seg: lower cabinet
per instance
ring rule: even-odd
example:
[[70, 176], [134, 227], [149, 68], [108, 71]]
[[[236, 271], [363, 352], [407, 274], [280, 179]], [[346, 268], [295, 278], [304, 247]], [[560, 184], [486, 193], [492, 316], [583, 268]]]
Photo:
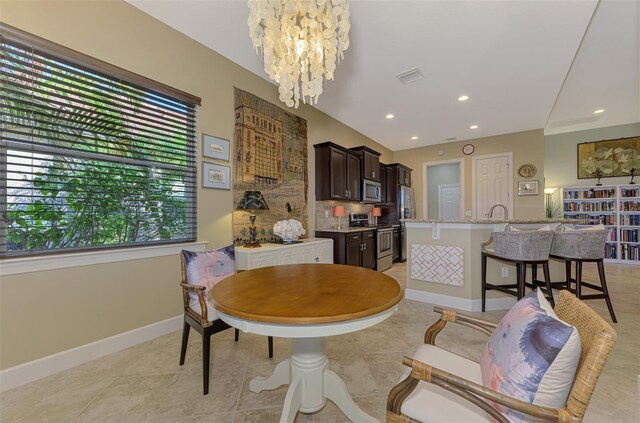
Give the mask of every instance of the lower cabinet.
[[300, 243], [288, 245], [278, 244], [264, 244], [258, 248], [253, 248], [235, 247], [236, 270], [247, 270], [269, 266], [304, 263], [333, 263], [333, 241], [329, 239], [325, 239], [309, 238]]
[[333, 252], [333, 261], [337, 264], [343, 264], [368, 268], [372, 269], [376, 269], [376, 256], [374, 231], [346, 232], [316, 231], [315, 238], [329, 238], [333, 240], [334, 251]]

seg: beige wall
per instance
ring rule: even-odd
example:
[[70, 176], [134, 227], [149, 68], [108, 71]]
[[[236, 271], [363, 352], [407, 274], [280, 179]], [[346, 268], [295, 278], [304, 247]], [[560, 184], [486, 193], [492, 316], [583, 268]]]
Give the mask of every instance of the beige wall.
[[[640, 122], [630, 124], [613, 126], [589, 130], [572, 132], [545, 136], [545, 152], [544, 156], [545, 169], [544, 173], [549, 187], [557, 187], [595, 185], [597, 179], [577, 179], [577, 144], [585, 142], [640, 136]], [[615, 177], [613, 178], [603, 178], [601, 183], [612, 185], [629, 183], [630, 177]]]
[[[513, 152], [513, 179], [514, 209], [509, 216], [523, 219], [544, 217], [544, 196], [542, 192], [544, 181], [543, 176], [545, 143], [542, 129], [522, 132], [430, 146], [393, 152], [394, 162], [402, 163], [413, 169], [412, 176], [412, 185], [415, 190], [417, 218], [423, 218], [423, 205], [424, 191], [423, 182], [424, 178], [423, 163], [448, 160], [464, 157], [465, 171], [465, 210], [472, 210], [472, 157], [477, 156], [509, 152]], [[531, 163], [535, 165], [538, 171], [537, 175], [531, 179], [540, 181], [540, 195], [532, 196], [517, 196], [517, 182], [524, 179], [517, 175], [517, 170], [523, 163]], [[474, 154], [466, 157], [461, 150], [464, 145], [469, 143], [475, 146]], [[443, 155], [438, 155], [438, 150], [442, 150]]]
[[[0, 283], [0, 370], [181, 314], [181, 300], [178, 286], [179, 268], [178, 257], [166, 257], [5, 276]], [[275, 86], [122, 1], [1, 1], [0, 8], [3, 22], [200, 97], [203, 105], [198, 110], [198, 131], [230, 139], [234, 130], [233, 90], [236, 86], [281, 106]], [[332, 141], [348, 147], [366, 145], [382, 153], [381, 161], [392, 162], [392, 152], [314, 108], [303, 105], [297, 110], [290, 111], [308, 120], [309, 160], [309, 187], [315, 187], [314, 151], [311, 145], [325, 141]], [[198, 189], [198, 239], [209, 242], [210, 249], [231, 243], [232, 191]], [[309, 231], [313, 231], [315, 216], [313, 190], [309, 196]]]

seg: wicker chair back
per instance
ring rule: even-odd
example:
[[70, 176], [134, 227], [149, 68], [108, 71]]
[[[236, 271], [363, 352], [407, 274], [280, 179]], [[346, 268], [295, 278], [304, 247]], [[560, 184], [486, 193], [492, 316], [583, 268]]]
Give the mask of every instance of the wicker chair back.
[[582, 419], [608, 355], [615, 343], [617, 335], [614, 329], [600, 316], [583, 302], [567, 291], [561, 291], [559, 300], [555, 308], [556, 315], [563, 321], [578, 328], [582, 349], [581, 356], [572, 388], [567, 401], [567, 409], [575, 419], [571, 421], [581, 421]]
[[551, 248], [551, 254], [555, 256], [578, 259], [590, 259], [595, 260], [604, 258], [605, 245], [608, 233], [606, 230], [599, 230], [593, 231], [583, 230], [581, 231], [569, 231], [555, 232]]
[[548, 260], [552, 241], [554, 236], [554, 231], [507, 231], [505, 232], [493, 232], [492, 234], [494, 253], [497, 256], [506, 258], [511, 260], [532, 261], [541, 261]]

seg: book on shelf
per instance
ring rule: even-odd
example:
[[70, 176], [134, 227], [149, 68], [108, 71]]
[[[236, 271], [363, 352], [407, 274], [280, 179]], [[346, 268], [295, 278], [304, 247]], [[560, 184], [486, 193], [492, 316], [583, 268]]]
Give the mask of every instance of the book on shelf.
[[620, 211], [636, 211], [640, 212], [640, 201], [631, 201], [627, 200], [627, 201], [622, 200], [621, 202], [620, 200]]
[[620, 247], [621, 256], [619, 257], [623, 260], [640, 260], [640, 245], [626, 244], [622, 243]]
[[640, 226], [640, 214], [625, 214], [620, 216], [620, 225], [623, 226]]
[[620, 196], [624, 198], [633, 197], [640, 197], [640, 188], [622, 188], [621, 186], [620, 191]]
[[586, 221], [590, 224], [604, 224], [608, 231], [605, 248], [605, 259], [629, 263], [640, 264], [640, 185], [611, 185], [596, 187], [597, 186], [570, 187], [562, 189], [562, 202], [565, 219]]
[[640, 229], [626, 229], [622, 228], [621, 231], [620, 238], [621, 236], [621, 242], [633, 242], [635, 243], [640, 242]]
[[566, 188], [563, 192], [563, 199], [598, 199], [615, 198], [615, 188], [609, 188], [611, 187], [604, 188], [584, 187], [579, 188]]

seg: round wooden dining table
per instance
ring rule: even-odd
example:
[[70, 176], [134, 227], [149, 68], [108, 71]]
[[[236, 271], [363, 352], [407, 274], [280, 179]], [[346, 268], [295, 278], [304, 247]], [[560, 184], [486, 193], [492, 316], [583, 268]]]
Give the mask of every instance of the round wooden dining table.
[[325, 337], [353, 332], [372, 326], [384, 320], [397, 310], [397, 305], [403, 297], [403, 292], [397, 281], [387, 275], [360, 267], [329, 264], [296, 264], [260, 268], [238, 273], [221, 281], [212, 289], [210, 299], [222, 320], [240, 330], [257, 334], [292, 339], [292, 354], [290, 358], [279, 363], [270, 377], [255, 377], [250, 383], [251, 392], [275, 389], [285, 384], [289, 385], [281, 417], [281, 423], [294, 421], [297, 412], [312, 413], [322, 409], [328, 399], [335, 403], [349, 419], [355, 422], [378, 422], [356, 405], [341, 378], [328, 368], [328, 361], [325, 351]]

